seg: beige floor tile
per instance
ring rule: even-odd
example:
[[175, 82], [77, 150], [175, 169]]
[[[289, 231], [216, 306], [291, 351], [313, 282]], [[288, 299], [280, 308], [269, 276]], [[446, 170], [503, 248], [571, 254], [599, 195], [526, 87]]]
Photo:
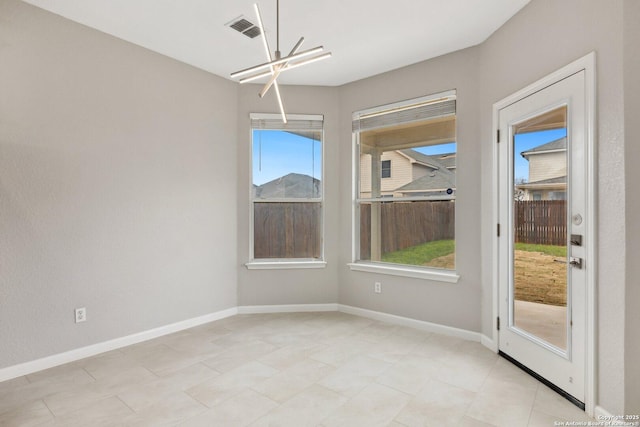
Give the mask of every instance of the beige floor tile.
[[433, 375], [434, 379], [475, 392], [479, 390], [485, 382], [493, 368], [497, 360], [491, 360], [479, 359], [474, 356], [460, 353], [449, 354], [448, 359], [436, 359], [438, 363], [439, 368]]
[[376, 379], [377, 382], [403, 392], [410, 394], [417, 394], [423, 387], [437, 372], [439, 368], [439, 364], [431, 359], [424, 356], [414, 355], [409, 355], [403, 357], [400, 361], [394, 364]]
[[539, 381], [510, 362], [503, 358], [499, 357], [496, 363], [490, 373], [489, 378], [500, 381], [519, 384], [519, 386], [537, 389]]
[[484, 422], [468, 416], [464, 416], [458, 425], [458, 427], [498, 427], [494, 424], [492, 424]]
[[463, 340], [459, 338], [436, 334], [432, 334], [432, 335], [417, 345], [412, 351], [414, 353], [432, 358], [436, 360], [446, 360], [451, 355], [455, 355], [455, 348], [463, 343]]
[[558, 421], [567, 421], [564, 419], [541, 412], [535, 410], [535, 409], [531, 412], [527, 426], [528, 427], [546, 427], [555, 426]]
[[248, 388], [254, 386], [278, 373], [279, 371], [266, 365], [254, 361], [248, 363], [233, 370], [215, 377], [186, 390], [187, 394], [210, 408], [226, 400], [239, 394]]
[[92, 357], [79, 362], [78, 362], [90, 375], [98, 380], [116, 375], [120, 372], [139, 366], [140, 366], [140, 358], [136, 357], [137, 353], [131, 352], [127, 354], [123, 351], [118, 350]]
[[352, 336], [356, 339], [377, 343], [389, 337], [395, 333], [400, 327], [399, 326], [387, 323], [376, 321], [360, 330]]
[[226, 350], [224, 346], [215, 343], [215, 340], [228, 335], [228, 333], [221, 333], [217, 334], [205, 331], [201, 332], [184, 332], [184, 331], [165, 338], [163, 341], [164, 344], [173, 349], [182, 352], [195, 355], [206, 355], [212, 357]]
[[165, 395], [164, 398], [127, 417], [123, 421], [126, 426], [147, 426], [151, 427], [155, 426], [174, 425], [203, 413], [209, 409], [182, 392], [174, 391], [173, 393]]
[[334, 367], [311, 359], [307, 359], [299, 363], [254, 386], [253, 389], [275, 401], [282, 403], [297, 393], [298, 393], [335, 371]]
[[585, 413], [585, 412], [574, 405], [545, 385], [541, 384], [537, 387], [537, 392], [533, 407], [535, 411], [539, 411], [563, 420], [570, 421], [595, 421]]
[[207, 354], [195, 354], [190, 352], [180, 351], [164, 345], [159, 345], [153, 354], [148, 354], [140, 361], [140, 365], [154, 373], [161, 376], [166, 375], [202, 361], [208, 357]]
[[9, 380], [1, 382], [0, 383], [0, 393], [3, 393], [5, 391], [10, 391], [15, 388], [25, 386], [29, 384], [29, 382], [26, 376], [22, 376]]
[[457, 426], [462, 420], [467, 410], [475, 398], [477, 393], [433, 380], [426, 382], [424, 387], [407, 405], [394, 419], [398, 422], [409, 427], [438, 427]]
[[20, 427], [38, 426], [48, 421], [54, 421], [53, 415], [42, 400], [37, 400], [37, 401], [21, 406], [11, 411], [0, 414], [0, 426], [11, 427], [13, 426]]
[[69, 427], [84, 427], [89, 426], [93, 427], [114, 426], [121, 426], [125, 418], [133, 414], [132, 410], [116, 397], [112, 397], [95, 402], [81, 409], [56, 418], [55, 425]]
[[397, 329], [395, 334], [387, 337], [383, 340], [372, 345], [367, 354], [372, 357], [378, 358], [382, 360], [394, 363], [400, 360], [418, 346], [419, 342], [414, 339], [414, 338], [401, 335], [397, 335]]
[[395, 427], [419, 425], [457, 425], [468, 427], [545, 425], [554, 420], [590, 420], [583, 412], [528, 375], [477, 343], [337, 312], [323, 313], [285, 313], [235, 316], [12, 380], [0, 383], [0, 425], [72, 426], [77, 425], [174, 425], [191, 421], [197, 425], [231, 425], [229, 421], [242, 425], [252, 422], [254, 426], [303, 425], [386, 425]]
[[206, 359], [201, 362], [221, 373], [227, 372], [247, 363], [259, 357], [270, 353], [278, 349], [275, 345], [261, 341], [255, 340], [246, 342], [237, 342], [231, 341], [228, 345], [229, 349], [211, 358]]
[[75, 411], [96, 402], [113, 396], [131, 387], [157, 379], [151, 372], [141, 367], [135, 367], [130, 369], [120, 372], [110, 377], [106, 377], [88, 384], [72, 388], [56, 393], [52, 393], [43, 399], [53, 414], [57, 416]]
[[38, 372], [27, 376], [31, 387], [42, 387], [68, 385], [72, 386], [90, 383], [96, 381], [86, 370], [74, 363], [72, 363]]
[[336, 339], [329, 339], [322, 341], [329, 346], [310, 355], [311, 358], [330, 365], [339, 366], [354, 357], [366, 353], [374, 344], [369, 342], [349, 337], [340, 337]]
[[330, 342], [336, 339], [342, 339], [351, 337], [354, 340], [353, 335], [374, 321], [367, 319], [368, 323], [345, 321], [342, 320], [331, 324], [319, 332], [315, 334], [315, 339], [319, 342]]
[[357, 395], [336, 410], [332, 415], [321, 421], [321, 424], [326, 427], [340, 426], [357, 427], [361, 426], [365, 427], [386, 426], [391, 423], [407, 404], [411, 396], [378, 384], [372, 384], [364, 389]]
[[168, 376], [158, 378], [153, 381], [139, 384], [119, 392], [118, 397], [131, 408], [137, 412], [145, 409], [167, 399], [169, 396], [173, 395], [177, 392], [182, 392], [220, 374], [202, 364], [196, 364], [175, 372]]
[[283, 370], [302, 361], [312, 354], [322, 350], [327, 347], [326, 345], [308, 341], [298, 343], [285, 346], [258, 358], [257, 360], [262, 363], [277, 369]]
[[332, 374], [319, 381], [320, 385], [343, 394], [350, 397], [358, 393], [367, 386], [374, 382], [378, 376], [391, 367], [391, 363], [365, 356], [359, 356], [352, 359], [340, 367]]
[[204, 426], [208, 427], [215, 426], [229, 426], [238, 427], [247, 426], [271, 410], [277, 407], [277, 403], [258, 393], [252, 390], [247, 389], [233, 398], [218, 405], [214, 408], [210, 409], [195, 417], [185, 420], [182, 425], [192, 427]]
[[482, 421], [500, 426], [511, 427], [527, 426], [530, 415], [536, 394], [536, 389], [529, 388], [518, 384], [500, 381], [491, 379], [487, 379], [467, 412], [467, 415]]
[[81, 368], [76, 367], [73, 369], [69, 369], [65, 372], [59, 371], [47, 370], [46, 374], [37, 376], [33, 382], [0, 392], [0, 414], [16, 409], [21, 406], [47, 397], [54, 394], [66, 391], [72, 391], [76, 389], [95, 382], [94, 378]]
[[348, 400], [347, 397], [318, 385], [314, 385], [297, 394], [253, 423], [251, 427], [294, 427], [317, 426], [319, 422], [331, 414]]

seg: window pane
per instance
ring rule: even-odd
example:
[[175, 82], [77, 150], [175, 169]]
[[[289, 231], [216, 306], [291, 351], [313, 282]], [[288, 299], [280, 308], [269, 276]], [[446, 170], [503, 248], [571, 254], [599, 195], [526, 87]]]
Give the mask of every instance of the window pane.
[[254, 205], [254, 258], [321, 258], [321, 204], [314, 202], [308, 203], [288, 202], [261, 203], [257, 201]]
[[[268, 128], [262, 121], [256, 121], [252, 130], [252, 183], [251, 193], [253, 205], [253, 248], [252, 259], [322, 259], [322, 131], [316, 128], [317, 124], [312, 124], [308, 129], [302, 121], [290, 120], [285, 129]], [[282, 122], [276, 122], [273, 127], [282, 127]]]
[[[397, 198], [423, 196], [437, 197], [454, 195], [456, 186], [456, 142], [431, 146], [419, 146], [397, 150], [381, 151], [373, 154], [374, 150], [363, 147], [360, 158], [360, 198], [392, 197]], [[371, 176], [380, 176], [382, 179], [372, 181]], [[380, 173], [375, 173], [376, 168]]]
[[[358, 260], [447, 269], [455, 269], [455, 214], [456, 182], [456, 133], [455, 101], [449, 100], [441, 104], [447, 107], [446, 111], [438, 107], [439, 103], [434, 103], [405, 108], [401, 105], [397, 110], [381, 108], [382, 113], [367, 111], [365, 117], [380, 123], [375, 126], [354, 119], [354, 128], [356, 132], [359, 152], [358, 189], [356, 205], [359, 209], [356, 219], [359, 223]], [[435, 112], [436, 116], [425, 117], [420, 115], [421, 108]], [[393, 123], [396, 115], [399, 122]], [[408, 100], [406, 105], [412, 105]]]
[[310, 198], [321, 198], [321, 176], [322, 166], [321, 135], [320, 131], [253, 130], [253, 165], [252, 169], [253, 183], [253, 195], [255, 199]]
[[[360, 204], [360, 259], [387, 262], [407, 265], [426, 266], [437, 268], [455, 269], [455, 200], [447, 201], [377, 202]], [[380, 242], [376, 242], [376, 236], [380, 236]]]

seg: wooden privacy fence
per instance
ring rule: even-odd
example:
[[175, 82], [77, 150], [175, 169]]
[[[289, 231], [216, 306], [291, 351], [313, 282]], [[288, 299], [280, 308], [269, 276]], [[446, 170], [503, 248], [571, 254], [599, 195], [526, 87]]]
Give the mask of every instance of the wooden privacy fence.
[[279, 202], [277, 203], [254, 203], [254, 258], [319, 258], [321, 254], [321, 204], [317, 202]]
[[[455, 235], [455, 203], [451, 201], [416, 201], [412, 202], [401, 202], [381, 203], [381, 236], [382, 254], [392, 252], [432, 241], [447, 239], [453, 239]], [[360, 204], [360, 259], [370, 259], [371, 253], [371, 204]]]
[[523, 243], [553, 245], [565, 246], [567, 242], [567, 231], [566, 200], [543, 200], [541, 201], [518, 201], [514, 202], [514, 230], [516, 243]]

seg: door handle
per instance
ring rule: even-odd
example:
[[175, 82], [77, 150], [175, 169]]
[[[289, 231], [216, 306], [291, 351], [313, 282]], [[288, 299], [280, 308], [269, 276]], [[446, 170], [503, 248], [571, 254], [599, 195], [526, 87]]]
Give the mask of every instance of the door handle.
[[570, 257], [569, 262], [569, 264], [573, 267], [580, 269], [584, 268], [583, 267], [583, 262], [582, 258], [576, 257]]

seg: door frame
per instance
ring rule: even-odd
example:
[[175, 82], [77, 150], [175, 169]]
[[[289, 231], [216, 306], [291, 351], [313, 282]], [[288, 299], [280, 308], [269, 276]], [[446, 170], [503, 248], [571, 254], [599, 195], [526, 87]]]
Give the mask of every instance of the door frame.
[[[493, 106], [493, 122], [492, 126], [493, 136], [492, 171], [492, 221], [494, 230], [498, 228], [499, 220], [499, 146], [498, 137], [500, 110], [576, 73], [585, 70], [585, 103], [586, 167], [587, 182], [586, 187], [586, 215], [587, 221], [586, 230], [589, 238], [585, 240], [585, 255], [588, 265], [586, 272], [585, 343], [585, 412], [590, 416], [594, 416], [595, 406], [596, 374], [596, 309], [597, 245], [596, 175], [597, 158], [596, 143], [596, 60], [595, 51], [584, 56], [497, 102]], [[497, 322], [499, 314], [499, 237], [495, 232], [492, 242], [492, 320], [492, 348], [497, 352], [499, 345]]]

